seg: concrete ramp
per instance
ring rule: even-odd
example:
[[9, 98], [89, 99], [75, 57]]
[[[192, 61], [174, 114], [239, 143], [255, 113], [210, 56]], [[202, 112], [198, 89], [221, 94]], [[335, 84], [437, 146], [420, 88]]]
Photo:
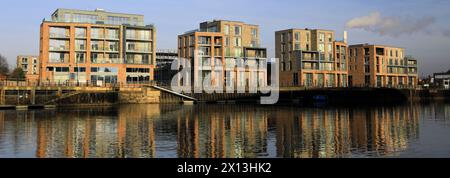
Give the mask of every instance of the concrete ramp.
[[181, 98], [193, 101], [198, 101], [197, 99], [186, 95], [181, 94], [176, 92], [162, 87], [156, 86], [149, 86], [151, 87], [158, 90], [165, 92], [170, 93], [177, 96], [181, 97]]

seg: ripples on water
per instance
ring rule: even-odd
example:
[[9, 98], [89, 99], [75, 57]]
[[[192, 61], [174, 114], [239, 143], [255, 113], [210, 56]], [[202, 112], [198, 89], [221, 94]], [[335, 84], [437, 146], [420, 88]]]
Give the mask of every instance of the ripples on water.
[[27, 111], [0, 111], [0, 157], [187, 157], [216, 158], [229, 157], [233, 158], [250, 157], [324, 158], [345, 157], [404, 157], [415, 156], [426, 157], [433, 156], [450, 157], [450, 139], [446, 139], [450, 132], [450, 105], [444, 104], [416, 105], [384, 107], [332, 108], [305, 108], [274, 106], [234, 105], [202, 105], [190, 106], [168, 105], [126, 105], [110, 107]]

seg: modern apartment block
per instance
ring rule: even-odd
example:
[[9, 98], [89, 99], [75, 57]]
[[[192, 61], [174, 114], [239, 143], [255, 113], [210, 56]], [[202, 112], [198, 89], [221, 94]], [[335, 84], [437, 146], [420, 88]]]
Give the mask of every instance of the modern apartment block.
[[[200, 68], [194, 67], [190, 82], [194, 83], [194, 87], [200, 85], [205, 76], [209, 74], [215, 76], [220, 75], [215, 70], [219, 66], [222, 71], [226, 71], [218, 77], [220, 81], [216, 81], [213, 77], [211, 82], [214, 86], [221, 83], [226, 87], [234, 89], [251, 86], [267, 86], [267, 49], [260, 47], [259, 26], [236, 21], [215, 20], [213, 21], [200, 23], [200, 29], [191, 31], [179, 36], [178, 41], [178, 49], [179, 57], [191, 60], [191, 65], [197, 66], [201, 64]], [[258, 68], [259, 64], [263, 67]]]
[[21, 68], [25, 73], [26, 80], [29, 82], [37, 82], [39, 78], [39, 57], [37, 56], [24, 55], [21, 55], [17, 56], [17, 68]]
[[156, 46], [156, 28], [152, 25], [144, 25], [144, 16], [140, 15], [116, 13], [107, 12], [100, 9], [93, 11], [58, 9], [53, 13], [51, 20], [45, 21], [41, 24], [40, 45], [40, 67], [41, 72], [39, 77], [41, 82], [54, 82], [58, 83], [69, 82], [89, 83], [97, 85], [123, 83], [124, 84], [138, 84], [147, 83], [153, 80], [153, 73], [156, 56], [155, 52]]
[[400, 88], [415, 88], [418, 82], [417, 65], [417, 60], [405, 56], [405, 49], [397, 47], [393, 47], [382, 45], [358, 44], [360, 45], [352, 45], [349, 47], [350, 51], [349, 70], [349, 82], [352, 87], [377, 87]]
[[310, 29], [289, 29], [275, 32], [275, 39], [276, 43], [275, 52], [275, 57], [279, 60], [280, 72], [280, 86], [285, 87], [302, 86], [310, 88], [335, 87], [347, 87], [348, 75], [347, 69], [348, 49], [347, 43], [344, 41], [335, 41], [335, 32], [330, 30]]
[[223, 55], [225, 51], [223, 46], [224, 42], [224, 37], [221, 33], [215, 32], [206, 32], [192, 31], [179, 36], [178, 39], [179, 47], [178, 51], [179, 57], [185, 59], [189, 61], [191, 66], [191, 76], [184, 76], [184, 80], [191, 80], [189, 81], [179, 81], [183, 83], [188, 82], [195, 88], [202, 87], [206, 76], [210, 74], [211, 78], [208, 84], [212, 86], [218, 86], [220, 83], [216, 79], [217, 76], [221, 76], [223, 80], [224, 72], [222, 63], [226, 60]]

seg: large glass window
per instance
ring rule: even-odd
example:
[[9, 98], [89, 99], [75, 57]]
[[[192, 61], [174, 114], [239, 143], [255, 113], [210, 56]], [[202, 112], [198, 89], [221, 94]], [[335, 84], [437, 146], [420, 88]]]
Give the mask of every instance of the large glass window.
[[76, 63], [85, 63], [85, 55], [87, 54], [83, 53], [76, 53]]
[[224, 30], [225, 35], [229, 35], [230, 33], [230, 26], [229, 25], [225, 25]]
[[65, 20], [68, 22], [88, 23], [96, 23], [98, 20], [98, 16], [94, 15], [82, 14], [65, 14]]
[[240, 36], [242, 31], [241, 32], [242, 27], [240, 26], [235, 26], [235, 30], [234, 31], [235, 33], [234, 34], [238, 36]]
[[101, 41], [91, 41], [91, 50], [96, 51], [104, 50], [103, 49], [103, 44], [102, 46], [103, 42]]
[[76, 40], [75, 42], [76, 50], [86, 50], [86, 40]]
[[117, 29], [108, 29], [106, 30], [107, 34], [107, 38], [110, 39], [119, 39], [119, 30]]
[[299, 41], [300, 37], [300, 33], [298, 32], [297, 31], [294, 35], [294, 39], [295, 41]]
[[125, 24], [136, 25], [137, 22], [133, 21], [130, 21], [130, 18], [126, 17], [112, 16], [108, 16], [108, 20], [107, 22], [108, 24], [121, 25]]
[[256, 30], [255, 28], [251, 30], [251, 34], [253, 39], [256, 39], [257, 37], [257, 33], [258, 35], [257, 28]]
[[69, 54], [70, 53], [62, 53], [52, 52], [50, 53], [49, 54], [49, 62], [52, 63], [61, 63], [68, 62]]
[[65, 27], [50, 27], [50, 37], [59, 38], [66, 38], [70, 37], [69, 33], [69, 29]]
[[62, 40], [50, 39], [50, 50], [69, 50], [69, 40]]
[[91, 38], [104, 38], [104, 29], [100, 28], [91, 28]]
[[128, 51], [141, 52], [152, 52], [151, 49], [151, 43], [145, 42], [127, 42], [127, 49]]
[[107, 51], [116, 52], [120, 51], [119, 50], [119, 42], [109, 41], [107, 41], [106, 44]]
[[201, 36], [199, 36], [198, 39], [198, 44], [207, 45], [209, 45], [211, 40], [211, 37]]
[[131, 29], [127, 29], [126, 32], [126, 38], [129, 39], [147, 40], [151, 40], [152, 36], [151, 35], [151, 30], [143, 30]]
[[324, 33], [320, 33], [319, 36], [319, 42], [325, 42], [325, 34]]
[[75, 28], [75, 37], [78, 38], [86, 38], [86, 28], [77, 28], [79, 27]]
[[145, 54], [127, 54], [126, 57], [126, 63], [129, 64], [151, 64], [152, 58], [151, 60], [151, 55]]
[[243, 46], [242, 45], [242, 39], [238, 37], [235, 37], [234, 40], [234, 46], [239, 47]]

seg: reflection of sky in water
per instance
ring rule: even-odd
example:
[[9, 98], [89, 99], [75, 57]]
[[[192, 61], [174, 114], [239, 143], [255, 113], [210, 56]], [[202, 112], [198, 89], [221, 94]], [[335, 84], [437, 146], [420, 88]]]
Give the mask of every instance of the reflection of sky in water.
[[247, 105], [207, 105], [186, 106], [164, 105], [125, 105], [114, 108], [90, 108], [30, 111], [0, 111], [0, 157], [381, 157], [450, 157], [450, 105], [442, 104], [417, 105], [388, 107], [327, 108], [264, 107]]

